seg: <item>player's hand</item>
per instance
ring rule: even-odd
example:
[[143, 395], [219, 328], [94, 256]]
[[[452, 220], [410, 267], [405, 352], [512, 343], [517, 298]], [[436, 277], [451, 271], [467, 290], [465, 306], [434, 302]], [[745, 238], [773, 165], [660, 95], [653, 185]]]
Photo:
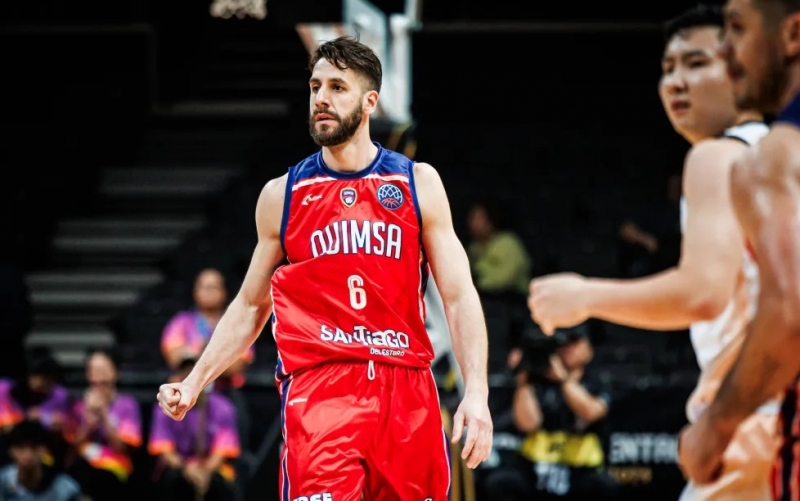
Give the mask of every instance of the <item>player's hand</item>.
[[586, 281], [585, 277], [572, 273], [560, 273], [532, 280], [529, 289], [528, 305], [534, 320], [546, 335], [553, 335], [556, 329], [572, 327], [581, 323], [588, 319], [589, 313], [583, 293]]
[[488, 458], [492, 450], [493, 432], [493, 426], [486, 394], [478, 392], [472, 392], [468, 389], [454, 416], [452, 436], [452, 442], [456, 443], [461, 440], [465, 427], [467, 431], [465, 443], [461, 455], [469, 468], [473, 469]]
[[702, 414], [695, 424], [685, 427], [679, 436], [678, 453], [678, 464], [685, 477], [698, 485], [704, 485], [713, 482], [718, 479], [723, 470], [723, 456], [733, 434], [727, 433], [719, 426], [715, 426], [707, 414]]
[[163, 412], [174, 420], [181, 421], [189, 410], [193, 407], [196, 402], [199, 392], [185, 383], [171, 383], [162, 385], [161, 384], [157, 398], [160, 407]]

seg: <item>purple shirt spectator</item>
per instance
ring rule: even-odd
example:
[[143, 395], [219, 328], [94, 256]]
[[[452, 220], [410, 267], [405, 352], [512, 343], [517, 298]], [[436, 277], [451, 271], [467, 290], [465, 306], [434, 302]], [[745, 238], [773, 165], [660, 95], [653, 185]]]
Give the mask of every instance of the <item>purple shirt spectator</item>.
[[54, 431], [61, 431], [68, 422], [71, 414], [71, 402], [67, 390], [60, 385], [56, 385], [50, 395], [33, 405], [24, 406], [14, 398], [13, 393], [17, 383], [10, 380], [0, 380], [0, 428], [8, 428], [22, 421], [27, 417], [38, 420], [47, 428]]
[[[197, 311], [184, 311], [178, 313], [172, 318], [163, 331], [161, 342], [161, 348], [163, 356], [168, 359], [168, 354], [177, 349], [182, 350], [186, 356], [193, 358], [199, 357], [210, 339], [216, 326], [212, 324]], [[239, 389], [244, 383], [246, 377], [242, 374], [236, 374], [229, 383], [222, 377], [215, 382], [215, 389], [220, 390], [229, 385]], [[252, 344], [242, 357], [243, 361], [250, 364], [253, 360], [256, 353]]]
[[[120, 480], [125, 481], [132, 472], [133, 468], [130, 456], [126, 453], [118, 451], [111, 447], [106, 431], [102, 425], [98, 425], [81, 444], [76, 444], [81, 455], [95, 468], [106, 470], [116, 475]], [[141, 421], [138, 402], [131, 395], [118, 394], [107, 410], [109, 423], [115, 430], [120, 440], [129, 447], [136, 448], [142, 445]], [[74, 414], [77, 427], [82, 427], [88, 425], [84, 409], [85, 401], [78, 401], [74, 407]]]
[[[152, 426], [148, 446], [149, 454], [156, 456], [175, 451], [185, 462], [202, 461], [213, 455], [221, 456], [227, 459], [235, 459], [241, 454], [237, 426], [236, 411], [233, 405], [226, 397], [213, 392], [206, 394], [207, 401], [205, 406], [196, 406], [189, 411], [181, 422], [173, 420], [162, 412], [159, 407], [154, 407]], [[205, 436], [203, 438], [203, 450], [197, 451], [197, 440], [202, 412], [207, 412]], [[218, 472], [227, 480], [234, 480], [233, 469], [230, 464], [224, 463]]]

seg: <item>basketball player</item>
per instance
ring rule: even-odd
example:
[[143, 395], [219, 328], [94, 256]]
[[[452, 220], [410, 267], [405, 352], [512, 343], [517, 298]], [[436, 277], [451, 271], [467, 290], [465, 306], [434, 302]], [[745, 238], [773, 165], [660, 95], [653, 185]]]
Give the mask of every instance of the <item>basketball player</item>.
[[[161, 386], [158, 398], [164, 413], [181, 420], [200, 392], [243, 353], [261, 331], [272, 312], [272, 328], [279, 354], [277, 370], [285, 443], [281, 462], [280, 489], [281, 501], [304, 500], [358, 501], [363, 491], [366, 500], [447, 501], [450, 481], [449, 446], [442, 425], [437, 390], [429, 365], [434, 356], [424, 323], [424, 293], [429, 264], [439, 288], [465, 384], [464, 397], [454, 417], [453, 442], [467, 429], [462, 458], [475, 469], [491, 451], [492, 425], [488, 407], [487, 335], [478, 295], [473, 285], [465, 251], [454, 233], [448, 200], [440, 178], [431, 165], [416, 163], [369, 140], [369, 118], [378, 104], [382, 73], [380, 62], [372, 50], [352, 38], [344, 37], [321, 44], [311, 56], [309, 133], [322, 149], [265, 186], [255, 210], [259, 240], [240, 292], [226, 312], [194, 371], [181, 383]], [[274, 269], [285, 256], [289, 264]]]
[[750, 251], [758, 263], [760, 271], [760, 289], [757, 312], [736, 361], [707, 410], [681, 437], [679, 456], [685, 472], [698, 483], [711, 482], [727, 468], [723, 453], [740, 425], [755, 409], [777, 392], [787, 388], [780, 414], [780, 429], [783, 439], [773, 473], [774, 500], [787, 501], [800, 499], [800, 413], [798, 409], [800, 362], [800, 0], [728, 0], [726, 7], [726, 35], [723, 47], [738, 103], [753, 106], [777, 118], [767, 136], [734, 165], [731, 180], [733, 203]]
[[[713, 397], [739, 351], [754, 307], [758, 273], [755, 265], [745, 252], [744, 241], [731, 204], [728, 178], [734, 160], [768, 131], [759, 114], [746, 106], [736, 106], [732, 83], [727, 76], [725, 61], [718, 55], [723, 19], [720, 9], [700, 6], [667, 23], [667, 41], [662, 61], [663, 71], [659, 91], [667, 114], [676, 131], [692, 144], [684, 168], [684, 198], [681, 202], [681, 222], [684, 234], [680, 262], [675, 268], [646, 278], [631, 280], [588, 279], [572, 274], [561, 274], [534, 280], [531, 287], [530, 305], [534, 316], [546, 332], [580, 323], [590, 317], [650, 330], [675, 330], [690, 327], [692, 340], [702, 374], [687, 404], [687, 418], [694, 422]], [[701, 487], [690, 482], [683, 491], [681, 500], [729, 500], [765, 501], [770, 498], [768, 476], [777, 443], [773, 434], [779, 404], [775, 401], [761, 408], [741, 426], [727, 457], [731, 465], [727, 475], [714, 484]]]

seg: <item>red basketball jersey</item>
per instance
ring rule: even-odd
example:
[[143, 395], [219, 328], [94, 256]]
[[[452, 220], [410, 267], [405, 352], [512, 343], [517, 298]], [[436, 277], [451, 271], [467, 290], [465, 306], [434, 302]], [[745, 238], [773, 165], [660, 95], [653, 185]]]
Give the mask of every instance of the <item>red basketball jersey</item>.
[[428, 268], [421, 240], [421, 215], [415, 193], [412, 161], [404, 156], [380, 147], [376, 158], [367, 168], [355, 173], [336, 172], [325, 165], [320, 151], [289, 170], [281, 230], [281, 242], [289, 263], [277, 269], [271, 282], [274, 311], [272, 326], [279, 354], [277, 374], [280, 378], [299, 370], [327, 362], [371, 360], [411, 367], [428, 368], [433, 358], [433, 350], [425, 326], [425, 308], [423, 300]]

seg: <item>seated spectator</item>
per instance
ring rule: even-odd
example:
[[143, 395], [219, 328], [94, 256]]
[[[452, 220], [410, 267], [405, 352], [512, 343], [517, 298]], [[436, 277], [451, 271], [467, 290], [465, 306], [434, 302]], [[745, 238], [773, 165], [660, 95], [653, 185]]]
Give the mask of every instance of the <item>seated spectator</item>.
[[[27, 419], [37, 420], [54, 436], [51, 445], [52, 456], [49, 461], [56, 461], [62, 465], [67, 448], [66, 437], [68, 421], [71, 415], [71, 402], [67, 390], [59, 384], [61, 368], [57, 361], [46, 351], [41, 351], [34, 354], [27, 363], [27, 375], [20, 381], [0, 380], [0, 430], [7, 432], [15, 425]], [[6, 454], [4, 465], [10, 460]], [[7, 453], [7, 446], [2, 449]]]
[[[170, 369], [175, 369], [184, 359], [199, 357], [209, 340], [226, 307], [227, 293], [223, 276], [217, 269], [205, 269], [197, 276], [194, 291], [195, 308], [177, 313], [164, 329], [161, 344], [162, 353]], [[244, 356], [215, 381], [215, 389], [223, 390], [230, 386], [238, 388], [244, 384], [244, 371], [254, 358], [254, 350], [252, 346]]]
[[83, 399], [74, 405], [75, 430], [73, 440], [79, 456], [71, 466], [69, 471], [79, 482], [84, 492], [94, 500], [114, 500], [124, 495], [124, 487], [133, 469], [130, 453], [132, 449], [140, 447], [142, 442], [141, 422], [138, 403], [133, 396], [117, 393], [118, 359], [112, 351], [95, 350], [89, 353], [86, 363], [86, 374], [88, 386]]
[[[182, 421], [175, 421], [166, 415], [156, 406], [153, 411], [152, 427], [148, 447], [150, 454], [157, 456], [160, 491], [165, 501], [195, 500], [199, 496], [208, 501], [230, 501], [234, 499], [235, 471], [231, 461], [240, 456], [240, 447], [236, 425], [236, 411], [229, 400], [216, 392], [206, 391], [200, 395], [196, 404], [185, 416]], [[187, 358], [170, 380], [174, 382], [181, 381], [189, 374], [196, 361]]]
[[681, 175], [673, 175], [668, 178], [666, 197], [639, 213], [625, 219], [619, 228], [620, 246], [619, 252], [621, 269], [623, 276], [631, 278], [643, 277], [666, 269], [676, 264], [680, 257], [681, 233], [680, 225]]
[[[222, 273], [215, 269], [205, 269], [197, 275], [194, 291], [195, 308], [176, 314], [164, 329], [161, 344], [162, 353], [170, 369], [176, 369], [181, 362], [187, 358], [198, 358], [207, 344], [226, 307], [227, 293]], [[238, 391], [245, 383], [245, 369], [254, 359], [254, 349], [252, 345], [242, 358], [221, 375], [213, 384], [214, 390], [223, 393], [236, 407], [238, 419], [237, 428], [240, 434], [240, 443], [248, 444], [250, 426], [248, 409], [244, 396]]]
[[13, 463], [0, 470], [0, 500], [31, 501], [79, 501], [83, 499], [79, 485], [68, 475], [61, 473], [51, 466], [46, 465], [48, 433], [39, 421], [25, 420], [15, 425], [9, 433], [9, 445]]
[[610, 399], [607, 390], [599, 380], [586, 373], [586, 368], [593, 356], [592, 346], [583, 330], [576, 329], [559, 333], [555, 339], [529, 334], [523, 338], [523, 348], [512, 353], [510, 363], [516, 369], [517, 387], [514, 396], [512, 412], [514, 424], [525, 436], [520, 447], [517, 463], [488, 477], [486, 490], [504, 500], [550, 499], [577, 500], [590, 499], [601, 501], [617, 499], [618, 490], [615, 481], [605, 473], [602, 441], [604, 437], [604, 423]]
[[526, 297], [531, 276], [531, 260], [521, 240], [511, 229], [511, 214], [500, 202], [487, 200], [474, 205], [468, 214], [468, 223], [471, 239], [468, 248], [469, 259], [476, 288], [483, 294], [518, 297]]

